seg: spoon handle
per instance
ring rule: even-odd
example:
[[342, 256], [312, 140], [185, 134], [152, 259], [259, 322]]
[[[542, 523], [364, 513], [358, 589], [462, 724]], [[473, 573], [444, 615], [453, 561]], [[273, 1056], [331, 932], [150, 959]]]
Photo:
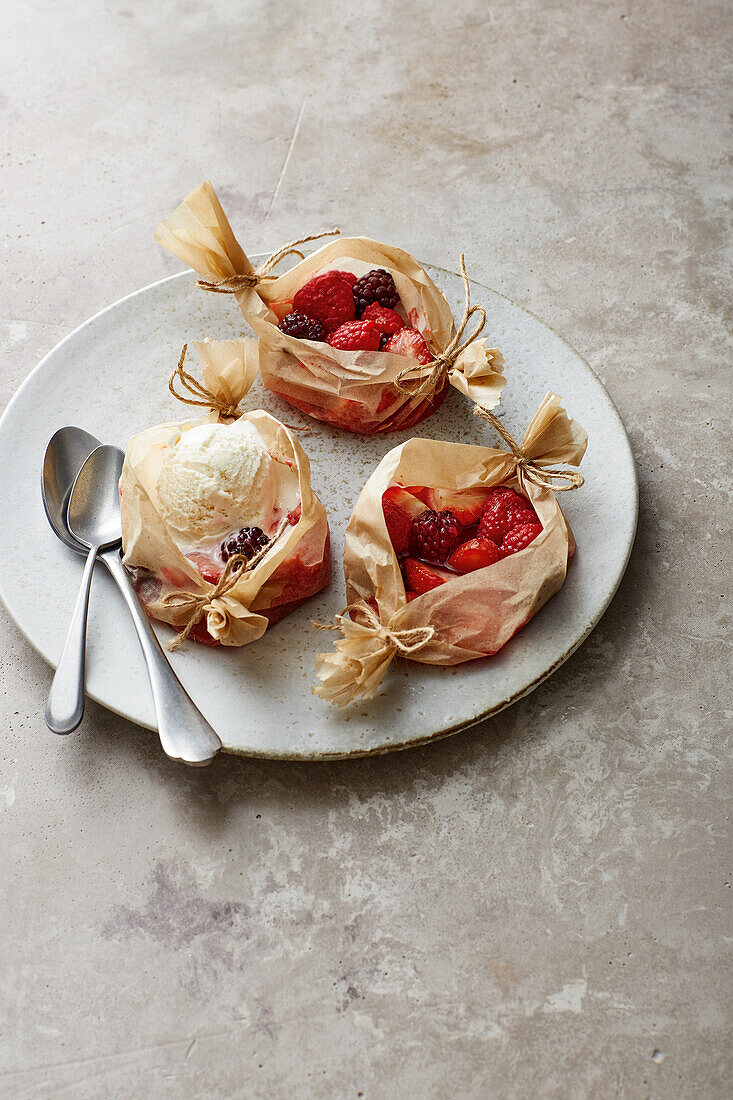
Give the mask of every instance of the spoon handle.
[[84, 691], [85, 676], [86, 629], [92, 573], [99, 547], [94, 546], [90, 549], [86, 562], [78, 595], [69, 626], [65, 643], [52, 683], [45, 710], [45, 721], [50, 730], [58, 734], [68, 734], [78, 727], [83, 717], [85, 701]]
[[193, 702], [173, 670], [155, 634], [149, 618], [142, 608], [130, 576], [121, 561], [118, 549], [111, 548], [103, 552], [100, 556], [118, 587], [129, 609], [147, 667], [153, 696], [161, 745], [165, 753], [171, 758], [190, 765], [198, 766], [210, 763], [221, 747], [220, 739]]

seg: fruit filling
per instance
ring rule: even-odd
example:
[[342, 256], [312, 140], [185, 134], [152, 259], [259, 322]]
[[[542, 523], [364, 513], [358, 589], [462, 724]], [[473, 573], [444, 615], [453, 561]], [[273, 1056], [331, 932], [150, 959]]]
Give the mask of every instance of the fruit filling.
[[381, 350], [426, 364], [433, 360], [433, 355], [421, 332], [401, 316], [398, 310], [404, 311], [392, 275], [384, 269], [373, 269], [360, 277], [344, 271], [331, 270], [317, 274], [298, 290], [289, 306], [292, 311], [285, 313], [272, 307], [279, 319], [278, 327], [286, 335], [300, 339], [325, 342], [340, 350], [353, 351], [372, 351]]
[[405, 487], [392, 485], [382, 495], [382, 506], [386, 525], [395, 553], [399, 559], [408, 601], [449, 581], [454, 577], [487, 567], [528, 547], [542, 531], [542, 525], [531, 502], [517, 490], [503, 485], [488, 489], [448, 490], [418, 486]]
[[181, 552], [196, 565], [206, 580], [215, 584], [231, 555], [242, 554], [249, 561], [271, 541], [286, 516], [296, 516], [300, 501], [297, 473], [287, 462], [270, 453], [254, 424], [244, 419], [230, 424], [204, 424], [178, 430], [168, 443], [156, 486], [160, 509], [172, 538]]

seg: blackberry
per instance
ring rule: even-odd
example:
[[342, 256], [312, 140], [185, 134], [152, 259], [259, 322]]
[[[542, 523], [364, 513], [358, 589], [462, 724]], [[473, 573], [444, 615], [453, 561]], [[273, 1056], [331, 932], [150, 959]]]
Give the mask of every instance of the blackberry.
[[463, 526], [453, 513], [447, 509], [439, 512], [429, 509], [424, 511], [413, 520], [410, 536], [410, 549], [412, 554], [426, 562], [444, 563], [461, 542]]
[[388, 332], [382, 332], [380, 336], [380, 340], [379, 349], [383, 349], [390, 339], [392, 334]]
[[399, 302], [399, 297], [391, 274], [384, 269], [374, 269], [357, 280], [352, 289], [354, 297], [357, 318], [361, 317], [365, 309], [370, 303], [375, 302], [385, 308], [394, 309]]
[[237, 534], [221, 543], [221, 556], [225, 563], [234, 555], [241, 554], [249, 561], [254, 557], [256, 553], [269, 544], [269, 539], [259, 527], [242, 528]]
[[324, 341], [326, 333], [321, 322], [300, 312], [292, 312], [282, 319], [277, 327], [285, 334], [292, 337], [317, 341]]

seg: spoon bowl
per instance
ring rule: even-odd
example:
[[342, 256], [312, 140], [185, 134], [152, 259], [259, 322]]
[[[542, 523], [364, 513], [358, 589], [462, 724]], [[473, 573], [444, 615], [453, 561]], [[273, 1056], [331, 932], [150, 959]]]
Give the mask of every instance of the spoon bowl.
[[72, 489], [77, 476], [86, 459], [102, 443], [95, 436], [75, 426], [67, 426], [60, 429], [53, 435], [46, 448], [43, 465], [41, 491], [45, 513], [55, 534], [69, 549], [80, 552], [82, 548], [67, 527], [67, 508]]
[[119, 482], [124, 461], [124, 452], [119, 448], [109, 445], [100, 445], [90, 454], [82, 466], [75, 480], [69, 501], [67, 514], [68, 528], [71, 534], [86, 547], [99, 549], [121, 541], [121, 524]]

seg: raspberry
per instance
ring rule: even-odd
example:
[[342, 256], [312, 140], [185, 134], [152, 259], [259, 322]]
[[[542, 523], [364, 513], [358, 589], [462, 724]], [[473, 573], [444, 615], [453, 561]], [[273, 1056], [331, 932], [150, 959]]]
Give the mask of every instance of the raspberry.
[[362, 315], [364, 320], [370, 320], [374, 323], [381, 333], [390, 335], [405, 327], [405, 323], [402, 319], [394, 310], [380, 306], [378, 303], [374, 302], [367, 306]]
[[256, 527], [242, 529], [234, 536], [224, 541], [221, 545], [221, 553], [224, 563], [236, 554], [242, 554], [249, 562], [257, 552], [265, 547], [270, 541], [261, 529]]
[[386, 344], [384, 350], [391, 353], [414, 359], [424, 364], [432, 361], [433, 357], [421, 333], [416, 330], [408, 328], [402, 328], [392, 335]]
[[477, 533], [479, 537], [489, 540], [500, 546], [507, 528], [503, 522], [500, 522], [490, 514], [484, 513], [479, 521]]
[[529, 500], [508, 486], [499, 486], [492, 489], [488, 495], [478, 527], [478, 536], [490, 539], [499, 544], [510, 529], [520, 523], [538, 523], [537, 516]]
[[393, 309], [399, 303], [399, 298], [392, 275], [384, 269], [373, 269], [357, 280], [353, 287], [353, 296], [355, 304], [357, 317], [361, 317], [368, 305], [374, 302], [385, 308]]
[[293, 301], [293, 310], [320, 321], [327, 333], [332, 332], [344, 323], [353, 320], [355, 316], [354, 300], [351, 288], [341, 272], [328, 272], [310, 279], [295, 295]]
[[337, 328], [328, 338], [328, 343], [337, 349], [350, 351], [361, 350], [371, 351], [379, 349], [379, 331], [371, 321], [350, 321]]
[[278, 328], [285, 334], [292, 337], [317, 341], [323, 341], [325, 337], [325, 331], [321, 322], [303, 313], [294, 312], [289, 314], [279, 323]]
[[537, 522], [520, 522], [511, 529], [505, 536], [501, 548], [504, 556], [509, 556], [522, 550], [530, 544], [543, 530], [542, 526]]
[[350, 287], [353, 287], [357, 280], [357, 276], [353, 273], [339, 270], [332, 270], [329, 274], [336, 275], [347, 281]]
[[461, 542], [462, 526], [450, 510], [438, 512], [428, 509], [413, 520], [410, 536], [410, 548], [413, 555], [429, 562], [444, 563]]

